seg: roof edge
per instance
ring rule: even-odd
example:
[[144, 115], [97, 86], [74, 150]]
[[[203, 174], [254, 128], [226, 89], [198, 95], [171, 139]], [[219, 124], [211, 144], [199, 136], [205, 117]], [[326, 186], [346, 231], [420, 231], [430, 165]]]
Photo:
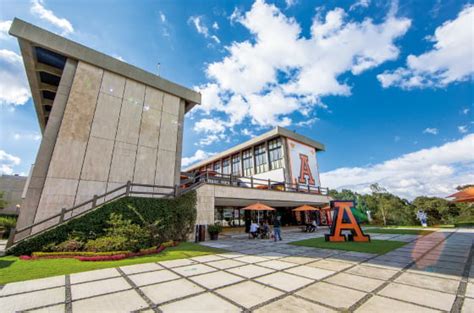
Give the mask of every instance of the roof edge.
[[201, 104], [201, 94], [193, 90], [170, 81], [130, 64], [121, 61], [115, 58], [93, 49], [68, 39], [55, 34], [39, 27], [17, 18], [14, 18], [9, 31], [9, 34], [15, 37], [43, 47], [68, 57], [94, 65], [104, 69], [137, 81], [179, 97], [188, 102], [191, 106], [197, 104]]
[[193, 170], [202, 166], [209, 163], [233, 154], [239, 151], [248, 147], [260, 144], [260, 143], [278, 136], [283, 136], [313, 147], [318, 151], [325, 151], [325, 145], [319, 142], [279, 126], [277, 126], [269, 131], [248, 140], [242, 143], [228, 149], [222, 152], [216, 154], [202, 161], [196, 163], [183, 169], [183, 171], [188, 171]]

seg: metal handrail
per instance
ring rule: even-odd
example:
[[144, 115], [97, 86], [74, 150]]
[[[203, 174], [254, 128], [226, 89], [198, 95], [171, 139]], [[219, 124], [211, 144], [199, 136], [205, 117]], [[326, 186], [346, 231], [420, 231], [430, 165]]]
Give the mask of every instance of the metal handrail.
[[[288, 192], [295, 192], [314, 193], [328, 196], [329, 188], [325, 187], [314, 186], [283, 182], [269, 179], [264, 179], [230, 174], [218, 173], [210, 175], [212, 172], [206, 171], [198, 174], [192, 179], [188, 179], [187, 181], [191, 180], [194, 182], [204, 181], [207, 183], [217, 185], [232, 185], [237, 187], [257, 189], [256, 186], [263, 186], [270, 190]], [[272, 188], [278, 185], [283, 186], [282, 190]], [[223, 180], [229, 183], [222, 183]], [[246, 180], [248, 181], [241, 181]]]
[[[174, 186], [174, 187], [158, 185], [131, 183], [129, 180], [126, 184], [99, 195], [94, 195], [92, 199], [86, 201], [76, 205], [68, 209], [62, 208], [61, 212], [22, 228], [18, 229], [12, 228], [7, 243], [7, 249], [12, 245], [50, 229], [56, 227], [64, 222], [81, 216], [99, 207], [125, 196], [136, 195], [156, 195], [176, 197], [195, 189], [204, 183], [227, 186], [228, 185], [244, 188], [255, 188], [259, 186], [265, 186], [269, 190], [288, 192], [305, 192], [310, 193], [314, 192], [323, 195], [328, 195], [329, 188], [320, 187], [304, 186], [297, 184], [258, 178], [229, 174], [218, 173], [214, 175], [210, 176], [208, 170], [193, 176], [189, 174], [187, 179], [181, 181], [181, 186]], [[58, 222], [43, 229], [39, 232], [28, 235], [16, 241], [14, 241], [16, 235], [32, 229], [57, 218], [59, 218]], [[74, 211], [87, 205], [91, 203], [91, 207], [74, 215]], [[140, 187], [153, 188], [152, 191], [145, 191], [133, 190], [133, 187]], [[171, 193], [159, 192], [155, 192], [154, 189], [172, 189]], [[118, 192], [122, 190], [125, 191], [106, 200], [105, 198], [110, 195]], [[284, 186], [282, 190], [272, 188], [276, 185]], [[227, 183], [221, 183], [224, 179]], [[71, 213], [69, 217], [65, 215]], [[97, 203], [103, 199], [99, 204]]]
[[[19, 229], [12, 228], [7, 243], [7, 249], [12, 245], [36, 235], [40, 233], [29, 234], [15, 242], [15, 236], [52, 220], [59, 218], [58, 222], [48, 226], [40, 231], [43, 232], [59, 225], [66, 221], [79, 217], [97, 208], [124, 196], [137, 195], [141, 194], [144, 195], [153, 195], [170, 196], [174, 197], [180, 194], [178, 186], [170, 187], [172, 186], [155, 185], [147, 184], [131, 183], [129, 180], [126, 184], [99, 195], [94, 195], [92, 199], [86, 201], [67, 209], [63, 208], [60, 213], [55, 214], [32, 224]], [[74, 216], [74, 211], [87, 205], [90, 204], [92, 206]], [[152, 188], [153, 191], [146, 191], [133, 190], [133, 187], [143, 187]], [[173, 191], [168, 193], [161, 191], [154, 191], [156, 189], [168, 189]], [[124, 191], [106, 200], [106, 197], [123, 190]], [[71, 213], [69, 217], [66, 216], [67, 213]]]

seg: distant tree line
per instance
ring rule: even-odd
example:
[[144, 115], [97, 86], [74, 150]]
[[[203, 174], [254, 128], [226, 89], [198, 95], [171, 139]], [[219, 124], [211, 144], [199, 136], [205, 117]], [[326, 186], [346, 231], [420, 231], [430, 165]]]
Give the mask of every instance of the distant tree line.
[[356, 201], [356, 206], [353, 211], [360, 222], [367, 222], [367, 211], [370, 211], [373, 224], [388, 225], [419, 225], [420, 223], [417, 218], [416, 213], [421, 210], [427, 213], [429, 225], [453, 224], [458, 223], [474, 223], [474, 208], [473, 204], [463, 203], [455, 203], [443, 198], [420, 196], [411, 201], [399, 197], [389, 192], [377, 183], [370, 186], [371, 194], [360, 194], [350, 190], [344, 189], [340, 191], [334, 190], [329, 190], [329, 195], [336, 200], [352, 200]]

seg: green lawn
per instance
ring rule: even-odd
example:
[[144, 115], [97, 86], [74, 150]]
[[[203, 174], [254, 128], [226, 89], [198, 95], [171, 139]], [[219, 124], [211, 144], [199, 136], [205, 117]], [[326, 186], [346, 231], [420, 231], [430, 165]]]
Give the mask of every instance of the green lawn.
[[84, 262], [74, 259], [54, 259], [32, 260], [21, 260], [17, 257], [12, 256], [0, 257], [0, 285], [12, 282], [74, 273], [98, 269], [108, 268], [128, 265], [177, 259], [194, 257], [204, 255], [224, 252], [224, 250], [202, 246], [192, 243], [182, 243], [178, 246], [169, 248], [159, 254], [132, 258], [116, 261]]
[[315, 238], [289, 243], [294, 245], [318, 248], [328, 249], [343, 250], [379, 254], [384, 254], [392, 250], [399, 248], [403, 246], [408, 243], [404, 242], [387, 240], [373, 240], [370, 242], [326, 242], [323, 236], [322, 238]]
[[427, 235], [433, 232], [432, 230], [416, 229], [411, 229], [391, 228], [366, 228], [365, 230], [364, 228], [364, 233], [368, 233], [389, 234], [398, 234], [417, 235]]

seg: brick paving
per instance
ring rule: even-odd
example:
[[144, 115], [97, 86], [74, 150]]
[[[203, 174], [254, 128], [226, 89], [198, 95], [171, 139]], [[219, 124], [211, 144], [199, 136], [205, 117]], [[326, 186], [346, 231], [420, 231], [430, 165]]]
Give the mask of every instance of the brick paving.
[[311, 234], [299, 233], [286, 233], [283, 241], [275, 243], [269, 240], [248, 240], [245, 235], [203, 244], [226, 249], [227, 253], [177, 260], [127, 266], [8, 284], [0, 290], [0, 312], [28, 311], [35, 312], [190, 312], [335, 312], [339, 311], [360, 312], [474, 312], [474, 269], [473, 256], [474, 230], [460, 229], [456, 230], [440, 230], [427, 236], [372, 234], [373, 239], [397, 240], [408, 242], [405, 246], [380, 256], [373, 254], [293, 246], [288, 242], [323, 236], [323, 231]]

